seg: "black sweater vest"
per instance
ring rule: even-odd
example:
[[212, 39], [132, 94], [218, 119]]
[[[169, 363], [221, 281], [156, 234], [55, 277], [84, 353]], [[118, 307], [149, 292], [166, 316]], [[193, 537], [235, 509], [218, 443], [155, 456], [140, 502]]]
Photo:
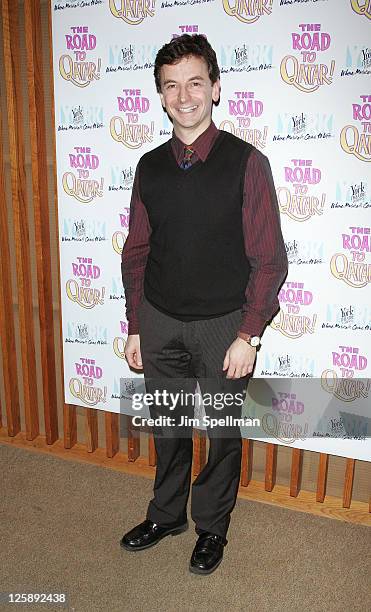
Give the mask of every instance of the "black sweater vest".
[[162, 312], [184, 321], [216, 317], [240, 308], [245, 300], [245, 292], [250, 272], [250, 265], [245, 254], [242, 221], [244, 179], [247, 159], [254, 147], [229, 133], [221, 130], [205, 162], [199, 160], [186, 170], [179, 167], [174, 157], [169, 141], [143, 156], [139, 163], [139, 186], [141, 198], [146, 208], [152, 230], [150, 237], [150, 248], [144, 278], [144, 294], [147, 300]]

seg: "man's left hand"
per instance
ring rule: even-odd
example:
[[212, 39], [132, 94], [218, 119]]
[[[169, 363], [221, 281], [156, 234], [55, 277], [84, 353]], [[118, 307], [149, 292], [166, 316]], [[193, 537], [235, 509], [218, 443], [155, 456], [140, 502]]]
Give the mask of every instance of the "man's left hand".
[[236, 339], [227, 350], [223, 364], [223, 371], [227, 370], [226, 378], [237, 379], [252, 373], [256, 357], [256, 348], [250, 346], [247, 342], [240, 338], [236, 338]]

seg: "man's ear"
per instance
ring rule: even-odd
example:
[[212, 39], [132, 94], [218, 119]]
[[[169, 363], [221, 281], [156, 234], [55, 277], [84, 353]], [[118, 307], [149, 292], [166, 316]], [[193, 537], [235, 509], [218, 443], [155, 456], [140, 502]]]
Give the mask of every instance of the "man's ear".
[[220, 84], [220, 79], [218, 78], [216, 82], [213, 84], [212, 89], [212, 98], [214, 102], [214, 103], [218, 103], [218, 102], [220, 98], [221, 85]]
[[162, 105], [165, 110], [165, 103], [163, 94], [160, 92], [159, 94], [161, 102]]

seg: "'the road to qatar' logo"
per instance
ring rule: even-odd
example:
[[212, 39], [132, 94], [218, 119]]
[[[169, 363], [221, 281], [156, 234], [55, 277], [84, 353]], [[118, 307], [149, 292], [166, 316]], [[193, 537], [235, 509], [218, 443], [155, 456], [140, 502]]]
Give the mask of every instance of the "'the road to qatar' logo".
[[70, 82], [79, 87], [87, 87], [92, 81], [100, 79], [101, 62], [101, 58], [92, 57], [87, 57], [87, 52], [91, 52], [95, 50], [97, 42], [95, 34], [89, 33], [89, 28], [86, 26], [74, 26], [70, 28], [73, 34], [65, 34], [67, 51], [71, 51], [71, 55], [67, 54], [60, 55], [59, 64], [59, 71], [63, 79]]
[[362, 103], [352, 103], [352, 119], [359, 122], [359, 126], [355, 125], [347, 125], [342, 128], [340, 135], [340, 144], [343, 151], [354, 156], [361, 161], [367, 162], [371, 162], [371, 95], [360, 95]]
[[96, 360], [84, 357], [81, 357], [79, 361], [75, 363], [75, 367], [76, 375], [70, 379], [69, 386], [70, 391], [73, 396], [81, 401], [88, 406], [94, 406], [100, 403], [105, 403], [107, 399], [107, 386], [98, 386], [99, 382], [103, 375], [103, 371], [101, 367], [96, 364]]
[[103, 196], [103, 188], [104, 180], [102, 176], [99, 180], [90, 177], [90, 172], [95, 171], [99, 168], [100, 162], [98, 155], [93, 154], [90, 147], [74, 147], [74, 153], [69, 153], [69, 163], [71, 170], [64, 173], [62, 177], [62, 182], [63, 190], [70, 196], [82, 203], [90, 203], [95, 199]]
[[264, 125], [262, 129], [251, 126], [251, 120], [261, 118], [264, 110], [264, 102], [256, 98], [254, 92], [236, 91], [234, 94], [234, 98], [228, 99], [228, 111], [231, 119], [223, 120], [220, 124], [219, 129], [224, 130], [231, 133], [245, 141], [250, 143], [261, 150], [265, 148], [267, 139], [268, 127]]
[[[278, 392], [275, 396], [271, 398], [271, 413], [265, 413], [261, 421], [263, 430], [269, 435], [288, 444], [294, 443], [297, 439], [305, 439], [308, 435], [308, 422], [303, 423], [301, 417], [305, 410], [305, 402], [300, 400], [295, 393]], [[300, 421], [295, 424], [295, 417]]]
[[72, 268], [73, 278], [67, 280], [66, 285], [66, 293], [68, 298], [73, 302], [86, 309], [91, 309], [98, 305], [103, 305], [105, 296], [105, 287], [100, 287], [94, 286], [102, 274], [99, 266], [93, 264], [92, 258], [81, 257], [77, 257], [77, 261], [72, 263]]
[[113, 343], [113, 350], [116, 356], [121, 359], [125, 359], [125, 353], [126, 339], [122, 336], [128, 336], [128, 325], [127, 321], [120, 321], [120, 335], [114, 338]]
[[313, 292], [304, 289], [304, 282], [285, 282], [278, 295], [279, 303], [280, 301], [281, 310], [271, 322], [271, 327], [289, 338], [296, 339], [308, 334], [313, 334], [315, 330], [317, 318], [317, 314], [306, 314], [302, 314], [303, 310], [307, 313], [308, 309], [312, 304], [313, 300]]
[[359, 15], [364, 16], [369, 19], [371, 19], [371, 0], [350, 0], [351, 8], [352, 6], [353, 11]]
[[287, 55], [281, 60], [280, 71], [281, 77], [284, 82], [295, 87], [299, 90], [306, 93], [311, 93], [315, 91], [320, 87], [324, 85], [331, 85], [335, 67], [335, 60], [331, 60], [330, 66], [324, 63], [316, 63], [317, 52], [323, 52], [329, 49], [331, 42], [330, 34], [321, 31], [321, 24], [299, 24], [300, 32], [294, 32], [291, 34], [292, 40], [292, 50], [301, 52], [302, 62], [294, 55]]
[[367, 398], [370, 391], [370, 379], [361, 378], [368, 364], [368, 360], [366, 356], [362, 354], [359, 347], [355, 347], [339, 346], [337, 350], [332, 351], [332, 367], [324, 370], [321, 375], [321, 386], [326, 392], [330, 393], [342, 401], [346, 402], [350, 402], [360, 398]]
[[138, 25], [143, 22], [144, 19], [148, 17], [154, 17], [155, 13], [155, 0], [109, 0], [109, 8], [112, 15], [117, 18], [122, 20], [130, 25]]
[[335, 278], [344, 282], [350, 286], [356, 288], [361, 288], [367, 286], [371, 281], [371, 263], [366, 263], [366, 254], [370, 254], [371, 250], [371, 231], [369, 227], [353, 227], [349, 227], [350, 232], [342, 234], [342, 244], [343, 252], [336, 253], [331, 257], [330, 264], [330, 269], [332, 274]]
[[117, 97], [117, 108], [118, 112], [124, 113], [124, 117], [120, 115], [113, 116], [110, 121], [110, 132], [112, 139], [131, 149], [136, 149], [141, 147], [144, 143], [153, 141], [154, 131], [154, 122], [152, 121], [148, 124], [139, 121], [139, 117], [141, 117], [149, 111], [150, 105], [149, 99], [141, 94], [141, 89], [123, 89], [123, 95]]
[[258, 19], [264, 15], [270, 15], [272, 12], [272, 8], [273, 0], [223, 0], [223, 7], [226, 14], [239, 20], [244, 23], [250, 24], [255, 23]]
[[[288, 186], [277, 187], [277, 196], [281, 213], [285, 214], [294, 220], [302, 222], [307, 220], [314, 216], [322, 216], [326, 199], [325, 192], [320, 197], [308, 194], [309, 186], [316, 186], [321, 182], [322, 174], [319, 168], [313, 167], [312, 160], [298, 159], [292, 159], [292, 164], [284, 167], [285, 180]], [[291, 192], [290, 187], [294, 188], [294, 193]]]
[[112, 245], [114, 252], [121, 256], [125, 242], [127, 238], [129, 229], [129, 218], [130, 208], [125, 206], [124, 212], [119, 214], [120, 223], [121, 229], [114, 232], [112, 236]]

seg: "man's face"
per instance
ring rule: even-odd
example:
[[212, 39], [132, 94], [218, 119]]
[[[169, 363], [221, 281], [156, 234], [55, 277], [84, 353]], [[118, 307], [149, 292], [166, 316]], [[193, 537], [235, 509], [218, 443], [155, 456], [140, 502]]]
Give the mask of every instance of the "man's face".
[[189, 135], [193, 138], [189, 144], [208, 127], [211, 121], [212, 103], [219, 99], [220, 89], [220, 82], [211, 83], [208, 73], [207, 65], [204, 59], [196, 56], [188, 56], [183, 58], [176, 64], [162, 66], [160, 71], [161, 91], [160, 96], [162, 104], [173, 121], [175, 132], [183, 136]]

